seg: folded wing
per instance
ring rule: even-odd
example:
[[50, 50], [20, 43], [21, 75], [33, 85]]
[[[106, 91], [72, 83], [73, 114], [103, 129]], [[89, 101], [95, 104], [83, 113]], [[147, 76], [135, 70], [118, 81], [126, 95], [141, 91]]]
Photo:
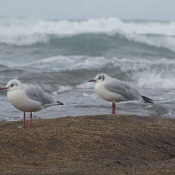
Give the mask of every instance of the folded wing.
[[35, 101], [40, 102], [42, 106], [49, 104], [55, 103], [56, 101], [53, 96], [50, 95], [45, 93], [44, 92], [42, 89], [36, 86], [31, 86], [27, 88], [26, 89], [26, 94], [28, 98]]
[[105, 84], [105, 88], [111, 92], [119, 94], [123, 96], [125, 100], [140, 100], [142, 99], [141, 96], [140, 92], [135, 88], [126, 83], [119, 80], [115, 80], [113, 81], [109, 81], [109, 82]]

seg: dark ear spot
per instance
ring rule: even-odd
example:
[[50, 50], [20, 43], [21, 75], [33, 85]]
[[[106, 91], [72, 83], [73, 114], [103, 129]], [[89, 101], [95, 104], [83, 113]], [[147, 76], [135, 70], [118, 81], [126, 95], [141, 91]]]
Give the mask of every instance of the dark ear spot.
[[102, 75], [102, 80], [106, 79], [105, 78], [105, 75]]
[[102, 78], [100, 74], [98, 78], [100, 80]]

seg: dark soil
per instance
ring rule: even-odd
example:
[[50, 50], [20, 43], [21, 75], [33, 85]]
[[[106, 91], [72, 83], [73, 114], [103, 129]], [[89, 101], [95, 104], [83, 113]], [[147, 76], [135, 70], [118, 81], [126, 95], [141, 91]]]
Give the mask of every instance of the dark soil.
[[19, 174], [20, 175], [56, 174], [61, 175], [84, 175], [88, 174], [103, 175], [131, 174], [150, 175], [175, 174], [175, 120], [173, 119], [153, 117], [142, 117], [131, 115], [99, 115], [95, 116], [88, 116], [70, 117], [51, 119], [34, 120], [31, 128], [21, 129], [17, 126], [22, 125], [22, 121], [16, 122], [0, 122], [0, 174], [7, 175]]

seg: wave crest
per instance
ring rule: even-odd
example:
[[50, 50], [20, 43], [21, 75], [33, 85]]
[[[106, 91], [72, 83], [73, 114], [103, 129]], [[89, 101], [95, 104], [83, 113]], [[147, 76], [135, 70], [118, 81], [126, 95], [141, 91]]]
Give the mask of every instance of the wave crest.
[[145, 73], [143, 74], [139, 77], [138, 78], [137, 82], [137, 86], [141, 88], [145, 88], [160, 89], [174, 89], [175, 87], [175, 78], [171, 76], [165, 77], [164, 76], [164, 75], [160, 73], [159, 74], [149, 73], [151, 74], [146, 73], [145, 75]]
[[96, 34], [104, 34], [111, 35], [118, 34], [130, 40], [135, 42], [142, 43], [157, 47], [164, 47], [173, 51], [175, 51], [175, 22], [153, 22], [123, 21], [117, 18], [99, 19], [92, 19], [81, 21], [76, 21], [62, 20], [56, 21], [38, 20], [15, 18], [6, 18], [0, 17], [0, 43], [20, 46], [25, 45], [31, 45], [39, 43], [48, 43], [51, 39], [56, 38], [68, 37], [80, 34], [85, 34], [89, 33]]

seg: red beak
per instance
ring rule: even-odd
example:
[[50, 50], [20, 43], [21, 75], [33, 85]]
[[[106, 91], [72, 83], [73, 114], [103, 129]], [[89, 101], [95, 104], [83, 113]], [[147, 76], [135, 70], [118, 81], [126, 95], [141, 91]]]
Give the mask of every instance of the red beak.
[[92, 79], [94, 80], [90, 80], [87, 82], [95, 82], [97, 80]]
[[7, 90], [9, 88], [3, 87], [1, 88], [0, 89], [1, 90]]

